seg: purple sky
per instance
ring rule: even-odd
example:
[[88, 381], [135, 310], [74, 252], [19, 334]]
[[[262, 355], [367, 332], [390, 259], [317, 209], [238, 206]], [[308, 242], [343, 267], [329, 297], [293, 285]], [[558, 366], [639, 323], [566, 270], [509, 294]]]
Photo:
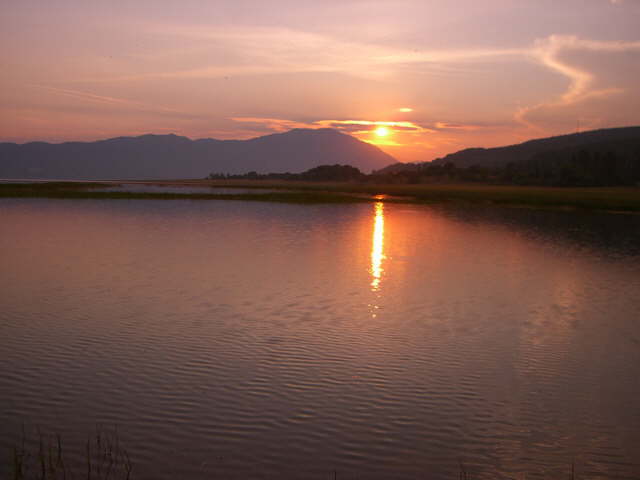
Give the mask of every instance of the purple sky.
[[[0, 78], [0, 142], [91, 140], [116, 136], [172, 132], [190, 137], [247, 138], [297, 127], [332, 126], [376, 144], [402, 161], [429, 160], [462, 148], [513, 143], [533, 138], [587, 129], [640, 124], [640, 0], [412, 0], [376, 1], [354, 0], [117, 1], [25, 0], [5, 2], [0, 7], [0, 32], [2, 71]], [[386, 137], [373, 133], [381, 124], [388, 127]]]

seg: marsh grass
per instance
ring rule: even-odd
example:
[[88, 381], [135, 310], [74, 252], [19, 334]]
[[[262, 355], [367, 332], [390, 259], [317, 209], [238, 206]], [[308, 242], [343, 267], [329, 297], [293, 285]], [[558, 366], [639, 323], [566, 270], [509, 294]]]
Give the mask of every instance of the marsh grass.
[[225, 200], [262, 201], [292, 203], [359, 203], [372, 201], [367, 197], [355, 196], [347, 192], [343, 193], [335, 192], [311, 191], [300, 192], [296, 191], [282, 191], [263, 193], [247, 193], [231, 194], [209, 193], [188, 193], [105, 191], [87, 190], [74, 188], [69, 190], [59, 187], [49, 188], [47, 184], [22, 184], [18, 185], [0, 185], [0, 197], [23, 198], [36, 197], [66, 199], [116, 199], [177, 200]]
[[[541, 187], [474, 184], [444, 184], [396, 185], [341, 182], [258, 181], [236, 181], [232, 180], [200, 181], [188, 181], [147, 182], [156, 185], [187, 185], [212, 186], [212, 193], [175, 193], [104, 191], [94, 189], [105, 185], [99, 183], [59, 182], [12, 184], [0, 184], [0, 197], [31, 197], [87, 199], [222, 200], [260, 201], [296, 203], [356, 203], [377, 201], [403, 203], [461, 203], [469, 205], [488, 204], [522, 207], [558, 209], [576, 209], [625, 212], [640, 212], [640, 188], [620, 187], [581, 188], [567, 187]], [[215, 187], [256, 189], [256, 193], [222, 194], [214, 192]], [[260, 187], [275, 190], [268, 193], [260, 193]]]
[[627, 187], [546, 187], [504, 185], [469, 183], [417, 184], [386, 184], [342, 182], [260, 181], [215, 180], [202, 182], [198, 185], [209, 185], [213, 187], [244, 188], [294, 189], [300, 192], [317, 192], [368, 195], [370, 200], [390, 202], [413, 203], [438, 203], [449, 202], [473, 204], [490, 204], [544, 208], [575, 208], [591, 210], [601, 210], [635, 212], [640, 212], [640, 188]]
[[[63, 443], [60, 434], [45, 434], [37, 430], [37, 441], [33, 443], [28, 442], [23, 428], [20, 444], [13, 449], [12, 453], [13, 475], [11, 480], [131, 480], [133, 464], [127, 452], [120, 443], [117, 428], [106, 429], [98, 425], [95, 432], [87, 437], [80, 460], [76, 458], [72, 461], [67, 457], [63, 448]], [[458, 464], [458, 480], [473, 480], [473, 476], [466, 465], [459, 459]], [[576, 480], [575, 461], [571, 461], [570, 480]], [[331, 476], [334, 480], [338, 479], [338, 470], [333, 470]]]
[[95, 433], [89, 436], [84, 447], [84, 452], [82, 462], [72, 462], [64, 452], [62, 440], [59, 434], [44, 434], [38, 430], [38, 437], [35, 447], [28, 442], [24, 430], [19, 446], [14, 447], [12, 452], [13, 480], [130, 480], [133, 465], [127, 452], [120, 444], [117, 429], [108, 430], [98, 426]]

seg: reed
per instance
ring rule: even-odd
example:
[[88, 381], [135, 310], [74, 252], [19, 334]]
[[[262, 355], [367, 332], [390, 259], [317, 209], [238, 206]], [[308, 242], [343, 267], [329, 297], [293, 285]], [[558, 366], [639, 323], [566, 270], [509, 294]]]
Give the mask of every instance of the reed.
[[[395, 185], [363, 183], [333, 182], [263, 181], [201, 181], [193, 185], [217, 187], [256, 189], [255, 193], [219, 194], [213, 187], [211, 193], [172, 193], [105, 191], [98, 190], [99, 183], [69, 183], [61, 182], [21, 184], [0, 184], [0, 197], [13, 197], [18, 198], [33, 197], [79, 199], [87, 199], [206, 200], [230, 200], [299, 203], [354, 203], [375, 201], [409, 203], [462, 203], [468, 205], [487, 204], [552, 209], [575, 209], [640, 213], [640, 188], [614, 187], [585, 188], [579, 187], [539, 187], [504, 185], [458, 184]], [[165, 182], [161, 185], [188, 185], [184, 182]], [[259, 188], [267, 188], [278, 191], [261, 194]]]
[[62, 440], [60, 434], [46, 434], [38, 430], [38, 437], [35, 446], [30, 446], [23, 428], [22, 437], [18, 446], [14, 447], [12, 452], [13, 480], [78, 480], [86, 478], [88, 480], [130, 480], [133, 465], [127, 452], [120, 443], [117, 429], [106, 429], [98, 426], [95, 433], [88, 436], [85, 446], [82, 467], [76, 462], [71, 462], [64, 452]]
[[[65, 457], [60, 434], [44, 434], [38, 430], [38, 438], [36, 444], [29, 447], [24, 430], [19, 445], [14, 448], [12, 453], [13, 473], [12, 480], [131, 480], [133, 465], [127, 452], [120, 443], [117, 428], [109, 429], [97, 426], [94, 434], [88, 436], [84, 449], [83, 462], [78, 462], [76, 458], [75, 464], [84, 463], [83, 468], [72, 468]], [[463, 462], [459, 459], [458, 480], [474, 480], [472, 476]], [[571, 480], [576, 480], [575, 459], [571, 464], [570, 476]], [[338, 474], [337, 470], [333, 470], [331, 476], [333, 480], [337, 480]]]

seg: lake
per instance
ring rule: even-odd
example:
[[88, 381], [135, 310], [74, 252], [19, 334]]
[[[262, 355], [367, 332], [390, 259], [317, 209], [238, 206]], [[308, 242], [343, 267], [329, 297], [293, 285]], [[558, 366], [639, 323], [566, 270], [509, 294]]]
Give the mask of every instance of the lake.
[[[35, 429], [62, 435], [71, 460], [79, 459], [86, 437], [99, 425], [115, 426], [134, 464], [132, 479], [418, 479], [458, 479], [462, 468], [473, 479], [571, 479], [572, 463], [576, 479], [640, 479], [640, 216], [482, 207], [373, 204], [307, 205], [233, 201], [0, 199], [0, 296], [0, 450], [3, 460], [20, 440], [23, 426], [33, 446]], [[8, 476], [10, 466], [1, 460], [0, 477]]]

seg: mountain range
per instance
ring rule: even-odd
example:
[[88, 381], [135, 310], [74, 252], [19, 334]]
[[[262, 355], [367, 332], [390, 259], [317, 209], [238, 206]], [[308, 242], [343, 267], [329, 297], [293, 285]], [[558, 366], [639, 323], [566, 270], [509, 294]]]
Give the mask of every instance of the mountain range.
[[321, 165], [332, 164], [352, 165], [365, 173], [397, 162], [394, 158], [375, 146], [333, 129], [295, 129], [284, 133], [273, 134], [247, 140], [191, 139], [173, 134], [163, 135], [144, 135], [136, 137], [121, 137], [92, 142], [70, 142], [57, 144], [34, 142], [24, 144], [0, 143], [0, 178], [47, 179], [80, 179], [93, 180], [116, 179], [169, 179], [202, 178], [212, 173], [239, 174], [254, 171], [258, 173], [281, 172], [299, 173]]
[[211, 174], [245, 174], [252, 171], [261, 174], [280, 172], [300, 173], [322, 165], [349, 165], [367, 173], [373, 170], [375, 174], [419, 174], [429, 168], [454, 164], [456, 168], [479, 167], [494, 169], [510, 168], [510, 172], [527, 182], [556, 184], [573, 183], [596, 184], [605, 178], [607, 184], [635, 182], [640, 170], [640, 127], [624, 127], [589, 131], [527, 141], [519, 144], [492, 148], [468, 148], [428, 162], [401, 163], [375, 146], [333, 129], [298, 129], [246, 140], [191, 139], [173, 134], [115, 138], [92, 142], [71, 142], [56, 144], [33, 142], [24, 144], [0, 143], [0, 178], [49, 179], [170, 179], [203, 178]]

